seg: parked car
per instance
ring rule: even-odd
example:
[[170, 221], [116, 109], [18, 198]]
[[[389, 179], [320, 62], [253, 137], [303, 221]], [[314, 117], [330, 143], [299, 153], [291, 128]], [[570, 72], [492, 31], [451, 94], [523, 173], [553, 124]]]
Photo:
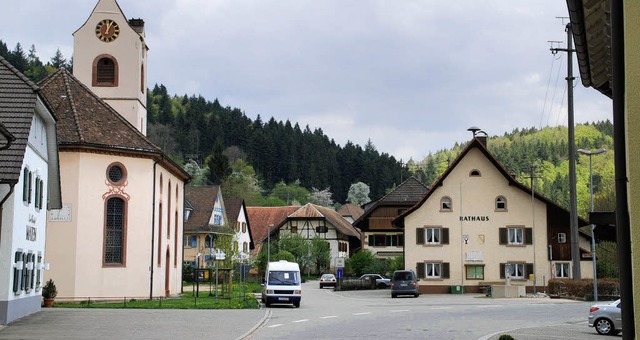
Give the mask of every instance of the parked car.
[[336, 285], [336, 278], [334, 274], [323, 274], [320, 279], [319, 288], [327, 287], [335, 287]]
[[418, 280], [415, 274], [412, 270], [396, 270], [393, 274], [391, 284], [391, 297], [395, 298], [399, 295], [412, 295], [418, 298], [419, 294]]
[[379, 274], [364, 274], [359, 278], [362, 280], [366, 279], [370, 279], [370, 280], [374, 279], [376, 283], [376, 287], [381, 289], [383, 288], [387, 288], [391, 287], [391, 279], [386, 278]]
[[622, 327], [621, 308], [621, 301], [619, 299], [613, 302], [605, 304], [597, 304], [590, 307], [588, 319], [588, 323], [589, 327], [594, 327], [599, 334], [608, 335], [616, 334], [621, 331]]

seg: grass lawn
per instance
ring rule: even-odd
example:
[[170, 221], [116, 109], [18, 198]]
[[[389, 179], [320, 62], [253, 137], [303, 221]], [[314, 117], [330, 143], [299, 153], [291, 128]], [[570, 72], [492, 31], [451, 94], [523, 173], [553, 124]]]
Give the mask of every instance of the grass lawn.
[[54, 307], [61, 308], [128, 308], [151, 309], [258, 309], [259, 305], [253, 293], [260, 292], [261, 284], [249, 283], [243, 286], [233, 284], [233, 291], [231, 295], [225, 295], [220, 289], [216, 298], [215, 291], [209, 292], [209, 284], [200, 284], [198, 297], [195, 296], [195, 286], [193, 291], [186, 291], [177, 297], [146, 299], [137, 299], [123, 298], [119, 301], [112, 300], [107, 302], [86, 300], [79, 302], [56, 302]]

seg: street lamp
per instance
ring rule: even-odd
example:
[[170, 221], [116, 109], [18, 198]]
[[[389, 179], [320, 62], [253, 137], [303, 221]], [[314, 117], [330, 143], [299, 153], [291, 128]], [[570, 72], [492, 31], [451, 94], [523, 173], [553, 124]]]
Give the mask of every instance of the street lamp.
[[[592, 165], [592, 155], [602, 154], [606, 152], [607, 149], [601, 148], [596, 150], [590, 150], [578, 149], [577, 152], [589, 156], [590, 190], [590, 199], [591, 201], [590, 212], [594, 212], [593, 188]], [[598, 302], [597, 281], [596, 254], [595, 237], [595, 224], [591, 224], [592, 239], [591, 240], [592, 254], [593, 276], [593, 289], [594, 301]]]

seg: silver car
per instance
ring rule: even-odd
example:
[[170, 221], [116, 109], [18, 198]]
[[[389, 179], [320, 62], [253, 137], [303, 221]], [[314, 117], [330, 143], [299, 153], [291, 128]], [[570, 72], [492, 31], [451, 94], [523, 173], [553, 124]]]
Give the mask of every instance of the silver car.
[[620, 299], [607, 304], [601, 304], [591, 305], [588, 318], [588, 323], [589, 327], [594, 327], [599, 334], [608, 335], [616, 334], [621, 331], [622, 326], [621, 309], [621, 304]]

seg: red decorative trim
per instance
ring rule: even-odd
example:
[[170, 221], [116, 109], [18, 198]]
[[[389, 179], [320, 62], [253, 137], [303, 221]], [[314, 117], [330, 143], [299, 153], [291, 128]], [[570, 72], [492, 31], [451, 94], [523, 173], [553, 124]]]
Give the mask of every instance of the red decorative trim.
[[102, 195], [103, 200], [106, 200], [106, 198], [113, 195], [117, 195], [121, 196], [128, 202], [130, 199], [130, 195], [123, 191], [128, 184], [128, 181], [126, 181], [121, 185], [115, 185], [108, 180], [105, 180], [105, 183], [108, 188], [108, 191]]

